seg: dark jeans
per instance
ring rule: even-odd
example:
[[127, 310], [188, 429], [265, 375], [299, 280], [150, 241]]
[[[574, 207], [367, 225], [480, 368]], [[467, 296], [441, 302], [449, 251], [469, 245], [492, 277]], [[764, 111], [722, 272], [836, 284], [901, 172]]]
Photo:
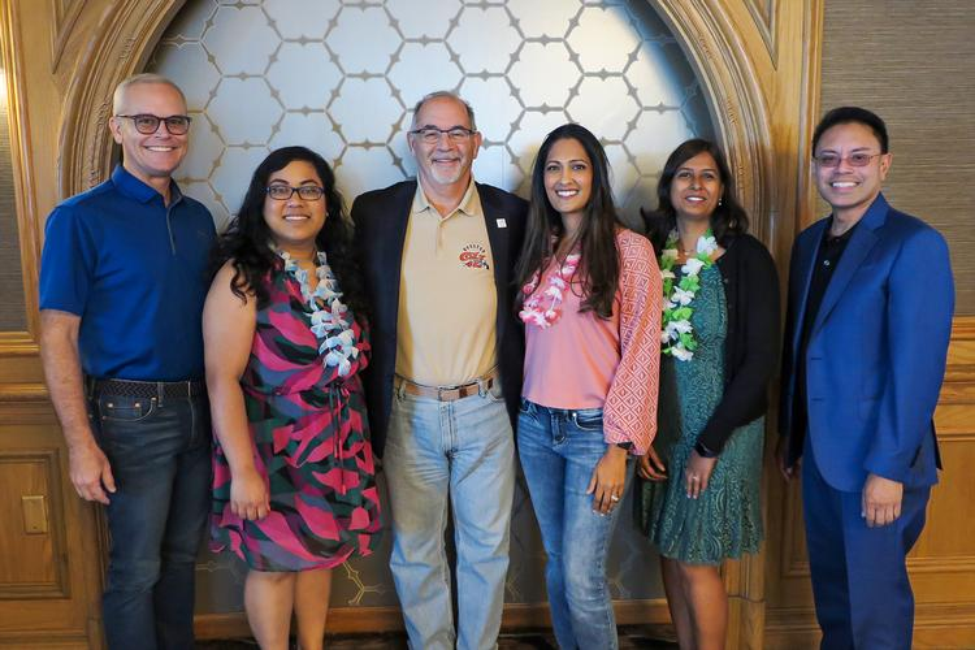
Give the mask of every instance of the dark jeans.
[[119, 396], [103, 392], [91, 398], [90, 411], [99, 444], [109, 459], [117, 487], [106, 510], [111, 540], [107, 585], [103, 597], [103, 615], [109, 649], [185, 649], [193, 647], [193, 624], [195, 561], [205, 528], [210, 501], [211, 431], [207, 397], [166, 399]]

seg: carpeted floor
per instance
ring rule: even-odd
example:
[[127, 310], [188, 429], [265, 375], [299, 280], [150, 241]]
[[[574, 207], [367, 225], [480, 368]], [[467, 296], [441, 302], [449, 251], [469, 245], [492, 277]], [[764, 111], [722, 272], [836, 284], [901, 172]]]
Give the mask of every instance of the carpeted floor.
[[[673, 650], [678, 647], [669, 628], [654, 626], [625, 626], [620, 629], [620, 650]], [[374, 635], [346, 635], [330, 637], [327, 641], [328, 650], [399, 650], [408, 648], [403, 634], [376, 634]], [[557, 645], [549, 632], [521, 632], [516, 634], [504, 634], [499, 640], [499, 650], [557, 650]], [[218, 640], [197, 642], [197, 650], [256, 650], [258, 646], [254, 640]]]

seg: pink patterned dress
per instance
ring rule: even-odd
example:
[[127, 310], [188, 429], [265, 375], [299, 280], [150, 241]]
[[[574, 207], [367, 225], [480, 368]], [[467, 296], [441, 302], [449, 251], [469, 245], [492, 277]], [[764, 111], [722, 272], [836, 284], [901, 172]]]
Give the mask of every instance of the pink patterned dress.
[[367, 364], [368, 343], [358, 322], [351, 325], [359, 355], [351, 360], [351, 369], [340, 377], [338, 366], [325, 366], [319, 340], [311, 328], [311, 309], [302, 296], [301, 284], [278, 263], [268, 276], [269, 303], [257, 312], [257, 324], [250, 357], [241, 381], [257, 469], [269, 485], [271, 513], [260, 521], [246, 521], [230, 512], [231, 472], [222, 448], [216, 441], [213, 456], [214, 477], [211, 522], [211, 548], [215, 551], [229, 550], [245, 560], [251, 569], [265, 571], [297, 571], [337, 567], [354, 555], [370, 555], [379, 543], [380, 509], [361, 381], [358, 374]]

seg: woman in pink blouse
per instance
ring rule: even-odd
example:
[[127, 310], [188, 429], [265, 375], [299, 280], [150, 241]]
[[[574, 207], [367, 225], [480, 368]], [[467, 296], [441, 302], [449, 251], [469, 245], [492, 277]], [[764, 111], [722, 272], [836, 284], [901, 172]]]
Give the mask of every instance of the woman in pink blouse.
[[612, 201], [608, 165], [603, 148], [593, 134], [582, 126], [567, 123], [551, 132], [540, 148], [532, 175], [531, 203], [525, 243], [515, 272], [522, 287], [519, 300], [520, 315], [526, 326], [525, 376], [518, 430], [519, 453], [548, 558], [546, 578], [554, 631], [561, 648], [618, 648], [617, 636], [605, 569], [610, 542], [634, 457], [647, 452], [655, 432], [660, 336], [661, 277], [650, 242], [621, 224]]

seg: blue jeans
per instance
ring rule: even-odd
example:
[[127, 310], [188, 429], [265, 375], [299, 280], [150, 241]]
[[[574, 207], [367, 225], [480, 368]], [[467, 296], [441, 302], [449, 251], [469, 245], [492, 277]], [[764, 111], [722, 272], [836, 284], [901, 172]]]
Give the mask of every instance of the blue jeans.
[[195, 560], [202, 540], [210, 504], [211, 434], [207, 397], [168, 399], [120, 396], [102, 392], [90, 401], [90, 414], [99, 445], [108, 457], [117, 487], [106, 510], [111, 542], [106, 590], [103, 595], [103, 614], [107, 642], [109, 649], [185, 649], [193, 647], [193, 623]]
[[[560, 648], [590, 650], [617, 649], [618, 643], [613, 607], [606, 577], [606, 564], [613, 532], [619, 516], [619, 507], [605, 517], [593, 510], [593, 495], [585, 494], [594, 470], [608, 448], [604, 440], [601, 409], [571, 410], [548, 408], [523, 399], [518, 426], [519, 454], [548, 560], [545, 572], [553, 629]], [[633, 462], [628, 460], [628, 477]]]
[[505, 582], [509, 560], [509, 532], [515, 481], [514, 441], [509, 418], [497, 383], [490, 391], [449, 402], [409, 395], [400, 390], [394, 394], [383, 462], [386, 473], [394, 538], [390, 564], [401, 605], [411, 648], [427, 650], [452, 650], [455, 646], [450, 575], [445, 549], [448, 501], [452, 509], [457, 555], [458, 622], [455, 647], [464, 649], [494, 649], [500, 629]]

